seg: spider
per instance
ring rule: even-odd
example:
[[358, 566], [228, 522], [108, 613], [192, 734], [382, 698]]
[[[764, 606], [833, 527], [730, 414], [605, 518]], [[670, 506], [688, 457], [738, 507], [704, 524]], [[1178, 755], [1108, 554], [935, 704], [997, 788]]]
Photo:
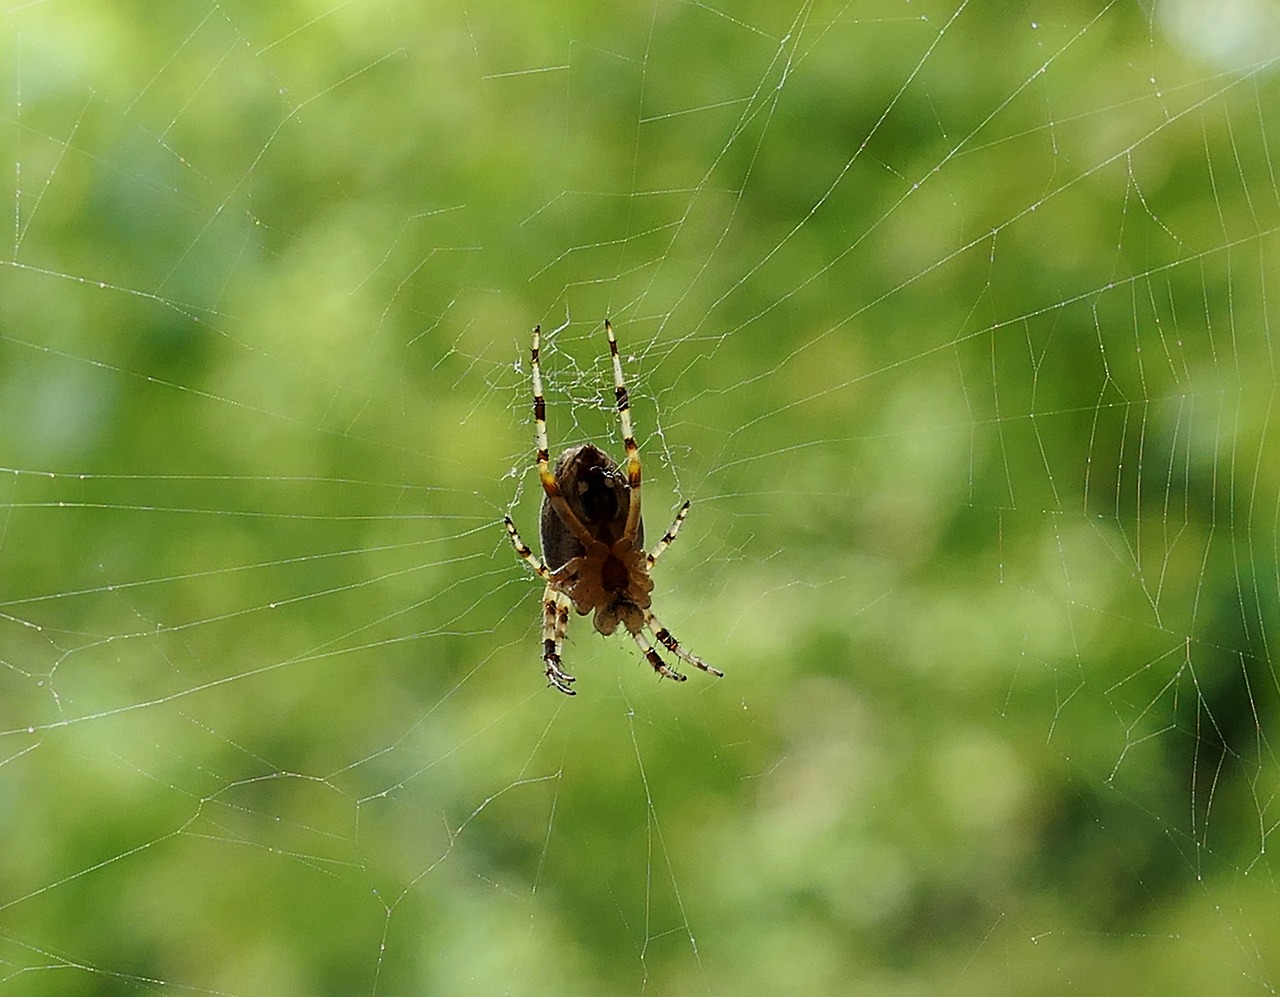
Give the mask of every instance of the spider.
[[626, 471], [600, 449], [589, 443], [566, 448], [550, 468], [543, 388], [539, 361], [540, 325], [533, 329], [531, 360], [538, 471], [545, 494], [540, 515], [541, 560], [522, 540], [510, 515], [504, 517], [506, 529], [518, 555], [546, 582], [543, 600], [543, 659], [548, 683], [570, 696], [575, 678], [562, 670], [561, 651], [568, 627], [570, 604], [580, 616], [594, 613], [594, 628], [607, 637], [621, 624], [629, 632], [659, 676], [683, 682], [687, 677], [667, 666], [644, 631], [649, 630], [658, 643], [687, 663], [721, 678], [723, 673], [684, 649], [651, 611], [652, 567], [676, 537], [691, 505], [686, 500], [669, 529], [651, 550], [645, 551], [641, 504], [641, 461], [632, 429], [628, 398], [616, 341], [610, 321], [604, 321], [612, 363], [616, 398], [626, 455]]

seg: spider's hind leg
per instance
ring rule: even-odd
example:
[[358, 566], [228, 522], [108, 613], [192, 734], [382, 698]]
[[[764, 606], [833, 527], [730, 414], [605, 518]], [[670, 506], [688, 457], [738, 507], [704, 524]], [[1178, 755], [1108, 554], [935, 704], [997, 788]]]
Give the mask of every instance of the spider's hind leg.
[[560, 691], [568, 695], [576, 695], [575, 691], [569, 687], [575, 681], [575, 677], [564, 672], [561, 666], [561, 652], [568, 625], [570, 600], [566, 594], [554, 590], [549, 584], [544, 593], [544, 618], [543, 629], [545, 673], [549, 682]]
[[654, 635], [659, 643], [682, 660], [702, 670], [719, 677], [724, 677], [724, 673], [683, 648], [676, 639], [663, 625], [651, 611], [645, 610], [645, 624]]
[[642, 631], [637, 630], [631, 634], [633, 638], [643, 651], [647, 659], [659, 676], [668, 678], [681, 682], [686, 681], [686, 676], [675, 671], [665, 664], [650, 641], [644, 635]]

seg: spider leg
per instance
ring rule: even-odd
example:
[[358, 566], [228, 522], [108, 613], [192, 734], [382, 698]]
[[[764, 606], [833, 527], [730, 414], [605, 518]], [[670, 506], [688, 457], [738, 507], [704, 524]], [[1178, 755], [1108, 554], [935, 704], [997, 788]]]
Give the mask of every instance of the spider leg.
[[553, 580], [553, 574], [550, 570], [531, 550], [522, 540], [510, 516], [505, 516], [504, 521], [509, 537], [517, 553], [533, 570], [539, 577], [550, 584]]
[[630, 500], [626, 522], [622, 539], [634, 542], [639, 530], [641, 515], [641, 462], [631, 423], [628, 391], [625, 384], [616, 339], [610, 322], [606, 319], [604, 324], [609, 343], [615, 386], [615, 392], [627, 461], [627, 470]]
[[550, 683], [562, 692], [569, 695], [576, 694], [568, 685], [576, 679], [562, 670], [560, 654], [568, 625], [570, 598], [556, 587], [554, 574], [522, 541], [510, 516], [505, 516], [504, 521], [508, 534], [517, 553], [547, 584], [543, 597], [543, 659], [546, 666], [545, 673]]
[[540, 326], [535, 326], [532, 336], [531, 365], [533, 388], [535, 429], [537, 453], [536, 458], [540, 479], [545, 493], [567, 527], [580, 539], [591, 536], [562, 495], [549, 462], [549, 446], [545, 415], [546, 406], [540, 368]]
[[651, 611], [645, 610], [644, 616], [646, 625], [653, 633], [658, 642], [682, 660], [698, 668], [718, 677], [723, 677], [724, 673], [681, 647], [677, 640], [662, 624]]
[[665, 677], [681, 682], [686, 681], [686, 676], [676, 672], [667, 666], [658, 654], [652, 643], [645, 637], [642, 631], [638, 630], [631, 634], [633, 638], [640, 647], [651, 665], [660, 676]]
[[577, 694], [568, 686], [576, 679], [561, 669], [561, 651], [568, 625], [569, 611], [569, 598], [549, 584], [544, 591], [543, 602], [544, 615], [543, 632], [545, 673], [549, 682], [562, 692], [568, 695]]
[[681, 508], [671, 526], [666, 533], [650, 551], [645, 559], [650, 570], [662, 554], [676, 538], [690, 508], [690, 502], [686, 501]]

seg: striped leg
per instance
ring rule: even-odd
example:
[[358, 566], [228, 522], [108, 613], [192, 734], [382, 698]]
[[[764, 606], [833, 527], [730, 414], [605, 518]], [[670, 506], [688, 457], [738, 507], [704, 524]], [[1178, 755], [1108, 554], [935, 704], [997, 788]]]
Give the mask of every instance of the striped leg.
[[570, 599], [548, 584], [543, 596], [544, 614], [543, 632], [545, 673], [549, 682], [566, 695], [576, 695], [568, 685], [575, 681], [574, 677], [564, 672], [561, 667], [561, 652], [568, 625]]
[[686, 676], [670, 669], [661, 659], [653, 645], [644, 635], [642, 631], [637, 631], [631, 635], [644, 653], [649, 662], [657, 673], [661, 676], [682, 682], [686, 680]]
[[522, 540], [511, 518], [507, 515], [504, 520], [508, 534], [517, 553], [536, 573], [548, 583], [543, 593], [543, 636], [545, 672], [549, 682], [561, 691], [569, 695], [576, 694], [568, 685], [576, 679], [561, 669], [561, 651], [568, 626], [570, 598], [554, 586], [554, 575]]
[[718, 669], [711, 666], [695, 655], [685, 650], [662, 624], [651, 611], [645, 610], [645, 624], [653, 633], [659, 643], [682, 660], [698, 668], [718, 677], [723, 677], [724, 673]]
[[532, 336], [531, 363], [533, 390], [537, 466], [544, 491], [565, 524], [581, 541], [590, 536], [585, 527], [569, 506], [561, 493], [550, 466], [548, 438], [545, 415], [546, 406], [540, 368], [540, 326], [535, 326]]
[[541, 578], [550, 584], [553, 580], [553, 574], [522, 540], [510, 516], [504, 516], [504, 522], [510, 539], [517, 553], [534, 571]]
[[652, 569], [657, 560], [676, 538], [690, 508], [690, 502], [686, 501], [677, 514], [676, 518], [667, 532], [649, 552], [646, 559], [648, 567]]
[[630, 504], [622, 539], [633, 542], [638, 533], [641, 515], [641, 463], [631, 423], [628, 393], [624, 380], [616, 339], [610, 322], [606, 319], [604, 324], [608, 338], [615, 384], [615, 392], [626, 454], [628, 482], [630, 490]]

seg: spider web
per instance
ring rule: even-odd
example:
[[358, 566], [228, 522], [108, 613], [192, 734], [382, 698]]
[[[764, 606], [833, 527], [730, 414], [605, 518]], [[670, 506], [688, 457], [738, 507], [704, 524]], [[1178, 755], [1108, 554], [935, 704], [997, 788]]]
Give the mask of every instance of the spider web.
[[[0, 47], [0, 163], [11, 222], [0, 287], [0, 993], [946, 993], [1276, 992], [1277, 889], [1268, 846], [1277, 818], [1275, 629], [1280, 597], [1273, 323], [1280, 194], [1274, 167], [1280, 23], [1262, 0], [1218, 4], [905, 2], [655, 3], [626, 12], [570, 3], [516, 12], [496, 4], [174, 2], [145, 8], [50, 1], [6, 5]], [[540, 660], [540, 586], [506, 543], [502, 515], [537, 537], [527, 336], [541, 322], [552, 450], [591, 439], [621, 454], [602, 319], [616, 325], [643, 457], [650, 533], [692, 499], [688, 524], [655, 572], [655, 609], [685, 645], [728, 673], [659, 683], [633, 645], [572, 620], [564, 661], [580, 695], [570, 700], [545, 687]]]

